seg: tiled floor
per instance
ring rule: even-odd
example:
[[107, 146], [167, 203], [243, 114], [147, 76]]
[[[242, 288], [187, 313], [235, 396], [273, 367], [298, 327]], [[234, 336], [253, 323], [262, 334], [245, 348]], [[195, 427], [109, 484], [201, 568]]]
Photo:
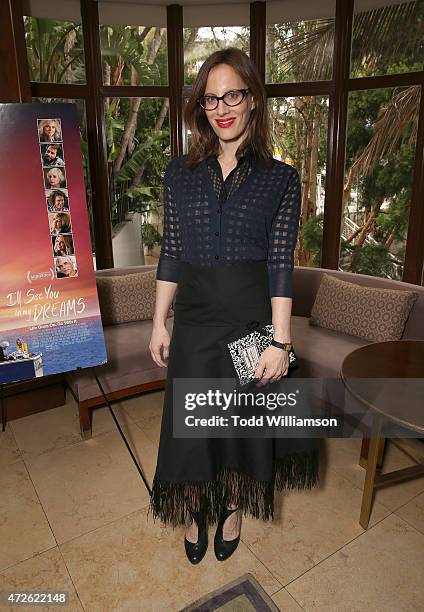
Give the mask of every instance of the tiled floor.
[[[185, 556], [183, 545], [183, 528], [174, 531], [147, 517], [148, 494], [106, 407], [93, 412], [93, 438], [81, 441], [76, 405], [70, 397], [65, 406], [8, 423], [6, 433], [0, 433], [0, 590], [64, 590], [70, 593], [70, 605], [38, 609], [105, 611], [177, 611], [192, 601], [247, 572], [252, 572], [283, 612], [310, 610], [346, 612], [367, 611], [412, 611], [424, 609], [424, 477], [377, 491], [369, 528], [365, 532], [358, 523], [364, 472], [358, 464], [360, 439], [323, 440], [323, 469], [321, 487], [310, 491], [289, 491], [277, 501], [277, 520], [271, 524], [244, 518], [241, 544], [232, 558], [223, 564], [215, 560], [212, 545], [200, 566], [191, 566]], [[154, 392], [114, 405], [114, 409], [151, 484], [155, 468], [163, 397], [163, 392]], [[391, 470], [409, 465], [411, 460], [389, 443], [384, 470]]]

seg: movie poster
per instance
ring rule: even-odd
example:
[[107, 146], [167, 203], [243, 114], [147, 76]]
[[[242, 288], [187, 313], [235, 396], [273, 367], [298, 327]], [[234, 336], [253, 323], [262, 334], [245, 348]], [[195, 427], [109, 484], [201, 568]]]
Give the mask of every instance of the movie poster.
[[94, 272], [84, 181], [77, 112], [73, 104], [29, 104], [0, 104], [0, 384], [8, 383], [102, 364], [107, 361]]

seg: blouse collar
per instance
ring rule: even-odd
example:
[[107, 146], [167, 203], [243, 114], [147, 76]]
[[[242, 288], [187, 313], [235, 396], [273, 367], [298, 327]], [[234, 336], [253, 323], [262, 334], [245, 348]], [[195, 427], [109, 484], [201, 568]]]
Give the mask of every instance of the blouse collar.
[[[240, 166], [246, 162], [253, 165], [255, 158], [255, 154], [253, 149], [250, 144], [244, 151], [239, 159], [236, 167]], [[214, 164], [219, 163], [216, 155], [210, 155], [207, 159], [208, 164]]]

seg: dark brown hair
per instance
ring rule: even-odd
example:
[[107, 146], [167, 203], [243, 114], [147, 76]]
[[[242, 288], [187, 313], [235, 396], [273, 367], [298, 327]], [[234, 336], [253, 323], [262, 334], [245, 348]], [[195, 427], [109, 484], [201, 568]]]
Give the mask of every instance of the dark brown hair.
[[219, 139], [210, 125], [204, 109], [197, 103], [197, 99], [204, 95], [209, 72], [214, 67], [221, 64], [226, 64], [232, 67], [235, 71], [244, 81], [255, 101], [255, 106], [251, 111], [246, 129], [247, 134], [243, 142], [237, 150], [236, 155], [237, 161], [246, 149], [250, 147], [258, 159], [266, 163], [272, 158], [272, 148], [270, 142], [266, 93], [256, 66], [245, 52], [233, 47], [229, 47], [212, 53], [205, 61], [200, 68], [189, 99], [183, 113], [184, 122], [191, 132], [191, 141], [188, 153], [186, 157], [186, 165], [191, 168], [211, 155], [219, 155]]

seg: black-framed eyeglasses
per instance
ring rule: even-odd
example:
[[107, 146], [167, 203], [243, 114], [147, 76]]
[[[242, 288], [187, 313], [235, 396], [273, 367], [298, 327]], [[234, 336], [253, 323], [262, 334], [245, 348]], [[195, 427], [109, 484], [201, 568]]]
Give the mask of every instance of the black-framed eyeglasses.
[[231, 107], [239, 105], [243, 101], [247, 94], [251, 90], [248, 88], [232, 90], [226, 92], [223, 96], [207, 95], [202, 96], [196, 100], [202, 108], [207, 111], [211, 110], [215, 110], [218, 106], [220, 100], [223, 100], [226, 105]]

